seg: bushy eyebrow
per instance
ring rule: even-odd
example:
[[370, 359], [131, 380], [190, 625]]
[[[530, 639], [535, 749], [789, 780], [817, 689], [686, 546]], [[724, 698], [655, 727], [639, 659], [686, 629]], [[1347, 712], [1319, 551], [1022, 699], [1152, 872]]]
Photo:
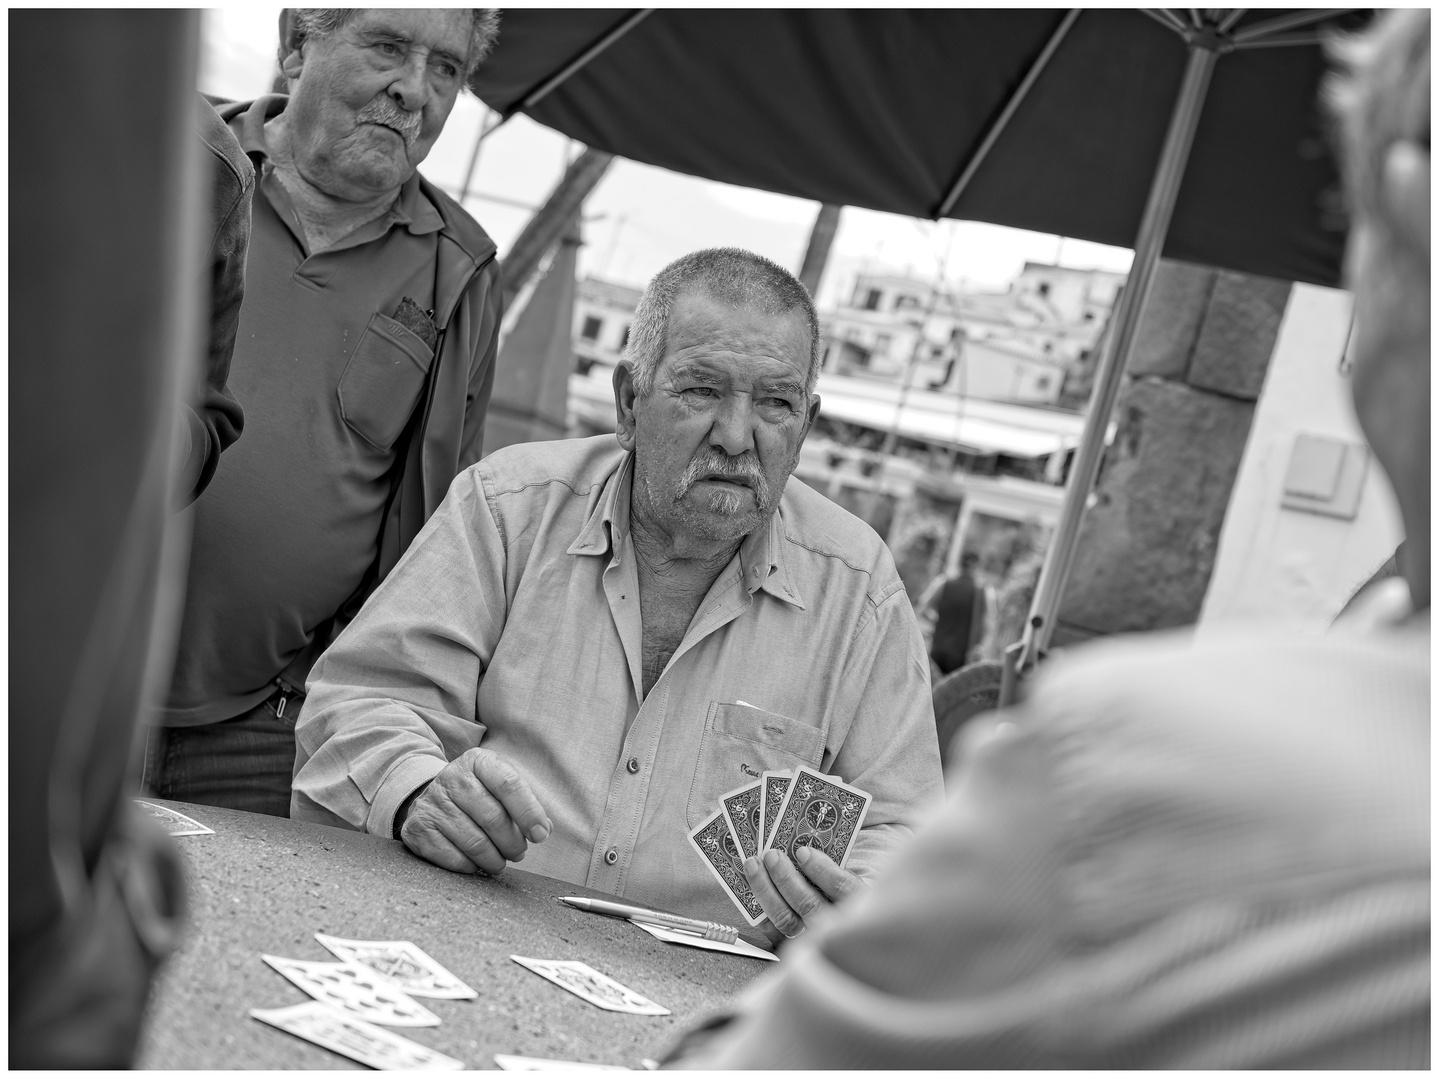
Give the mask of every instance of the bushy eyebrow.
[[803, 397], [805, 393], [805, 389], [803, 384], [794, 382], [778, 382], [774, 383], [763, 383], [762, 388], [768, 391], [776, 393], [788, 393], [797, 396]]
[[[389, 41], [407, 46], [413, 44], [413, 38], [401, 31], [387, 27], [382, 24], [358, 29], [359, 35], [369, 43], [375, 43], [381, 41]], [[445, 60], [460, 67], [464, 67], [464, 60], [443, 48], [431, 49], [431, 55]]]
[[680, 364], [674, 371], [673, 378], [703, 383], [709, 385], [722, 385], [729, 381], [726, 377], [701, 366], [690, 364]]
[[[730, 379], [703, 366], [692, 364], [682, 364], [677, 366], [673, 374], [674, 379], [716, 386], [728, 385]], [[762, 381], [759, 386], [763, 392], [774, 394], [782, 394], [786, 393], [803, 398], [805, 394], [805, 388], [802, 383], [791, 381]]]

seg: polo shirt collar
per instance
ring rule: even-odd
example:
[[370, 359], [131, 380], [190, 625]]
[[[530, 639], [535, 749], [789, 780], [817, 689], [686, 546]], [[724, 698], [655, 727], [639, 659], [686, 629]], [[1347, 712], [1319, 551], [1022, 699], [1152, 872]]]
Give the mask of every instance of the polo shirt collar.
[[[743, 586], [751, 595], [759, 589], [802, 610], [805, 606], [784, 556], [783, 506], [772, 514], [766, 526], [750, 534], [742, 541], [739, 552]], [[604, 556], [613, 552], [616, 535], [628, 535], [634, 454], [630, 451], [625, 456], [618, 470], [607, 483], [600, 499], [587, 518], [575, 540], [567, 550], [567, 554]]]
[[[238, 117], [239, 125], [235, 132], [242, 148], [253, 160], [258, 174], [262, 165], [271, 157], [266, 138], [265, 123], [280, 113], [288, 102], [288, 94], [269, 94], [258, 98]], [[420, 179], [418, 169], [402, 184], [397, 202], [390, 212], [390, 224], [405, 225], [411, 234], [421, 235], [441, 230], [445, 224], [438, 211], [420, 189]]]

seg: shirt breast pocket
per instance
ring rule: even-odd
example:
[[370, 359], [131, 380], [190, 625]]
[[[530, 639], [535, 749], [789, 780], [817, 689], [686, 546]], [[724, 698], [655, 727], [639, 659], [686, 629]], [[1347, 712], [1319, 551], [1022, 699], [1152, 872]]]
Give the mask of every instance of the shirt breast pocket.
[[420, 337], [389, 317], [377, 312], [371, 319], [341, 377], [337, 392], [342, 417], [348, 426], [378, 450], [389, 450], [403, 430], [411, 414], [433, 359], [433, 353]]
[[760, 774], [767, 770], [792, 769], [799, 764], [819, 768], [824, 749], [824, 734], [820, 729], [787, 717], [745, 705], [712, 702], [705, 722], [687, 808], [688, 827], [693, 829], [718, 809], [718, 798], [725, 793], [760, 779]]

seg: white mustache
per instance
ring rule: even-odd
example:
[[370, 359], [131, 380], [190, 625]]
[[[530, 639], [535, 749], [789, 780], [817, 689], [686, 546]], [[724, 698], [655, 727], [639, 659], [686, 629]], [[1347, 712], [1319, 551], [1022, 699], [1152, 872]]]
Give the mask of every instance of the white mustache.
[[770, 487], [766, 477], [757, 460], [748, 453], [731, 457], [714, 447], [707, 447], [705, 451], [693, 458], [681, 479], [681, 494], [689, 491], [700, 479], [708, 474], [718, 474], [720, 478], [748, 484], [755, 492], [757, 500], [763, 505], [769, 501]]
[[387, 97], [382, 95], [376, 97], [356, 114], [356, 123], [379, 123], [398, 132], [408, 148], [418, 139], [422, 121], [421, 112], [409, 112], [398, 107]]

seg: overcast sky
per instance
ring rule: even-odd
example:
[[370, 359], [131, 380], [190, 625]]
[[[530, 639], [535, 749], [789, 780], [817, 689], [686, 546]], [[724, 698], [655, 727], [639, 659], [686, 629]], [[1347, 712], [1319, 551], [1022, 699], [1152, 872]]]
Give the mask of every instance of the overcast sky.
[[[753, 250], [797, 271], [818, 204], [796, 198], [698, 179], [618, 158], [587, 202], [579, 272], [639, 286], [673, 258], [705, 246], [738, 246]], [[825, 308], [849, 290], [856, 272], [870, 269], [933, 276], [943, 263], [951, 283], [1001, 291], [1029, 260], [1126, 271], [1132, 258], [1129, 250], [973, 222], [935, 222], [846, 207], [817, 300]], [[581, 145], [520, 115], [485, 141], [471, 188], [494, 198], [472, 198], [464, 204], [499, 245], [502, 258], [534, 208], [543, 201]], [[200, 90], [234, 99], [248, 99], [268, 91], [275, 71], [279, 7], [254, 5], [208, 10], [203, 24]], [[441, 136], [421, 169], [428, 179], [453, 193], [458, 189], [487, 110], [479, 100], [462, 93]]]

